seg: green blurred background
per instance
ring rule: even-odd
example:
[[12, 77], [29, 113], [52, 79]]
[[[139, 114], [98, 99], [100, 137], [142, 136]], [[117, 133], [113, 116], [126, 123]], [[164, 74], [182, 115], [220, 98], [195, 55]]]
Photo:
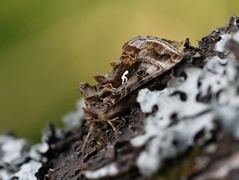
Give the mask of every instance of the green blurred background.
[[97, 72], [106, 73], [111, 70], [109, 62], [119, 60], [122, 45], [134, 36], [141, 35], [150, 35], [175, 40], [184, 40], [189, 37], [193, 45], [197, 45], [197, 40], [208, 34], [215, 28], [225, 25], [232, 14], [236, 15], [239, 9], [236, 0], [203, 0], [199, 1], [185, 0], [173, 0], [169, 1], [163, 0], [131, 0], [123, 1], [101, 0], [96, 1], [82, 0], [1, 0], [0, 5], [0, 131], [13, 130], [19, 137], [26, 137], [34, 141], [38, 141], [41, 135], [41, 130], [49, 121], [61, 127], [61, 119], [64, 114], [75, 109], [75, 103], [81, 96], [77, 89], [81, 81], [95, 83], [92, 76]]

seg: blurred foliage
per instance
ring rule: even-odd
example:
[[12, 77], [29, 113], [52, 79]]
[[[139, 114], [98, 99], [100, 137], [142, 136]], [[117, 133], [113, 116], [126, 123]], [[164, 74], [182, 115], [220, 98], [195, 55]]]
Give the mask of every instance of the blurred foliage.
[[76, 100], [81, 97], [77, 87], [81, 81], [95, 83], [92, 76], [97, 72], [106, 73], [110, 71], [109, 62], [119, 60], [122, 45], [134, 36], [141, 35], [150, 35], [175, 40], [184, 40], [189, 37], [193, 45], [197, 45], [197, 40], [211, 32], [215, 28], [225, 25], [231, 15], [237, 13], [238, 9], [235, 4], [236, 0], [224, 0], [196, 1], [186, 0], [178, 1], [152, 0], [148, 1], [140, 0], [117, 1], [103, 0], [99, 1], [75, 0], [64, 1], [60, 0], [13, 0], [9, 1], [3, 0], [0, 4], [0, 114], [1, 132], [12, 130], [19, 136], [27, 137], [36, 140], [40, 137], [40, 133], [45, 124], [51, 122], [57, 125], [61, 125], [61, 117], [69, 111], [74, 109]]

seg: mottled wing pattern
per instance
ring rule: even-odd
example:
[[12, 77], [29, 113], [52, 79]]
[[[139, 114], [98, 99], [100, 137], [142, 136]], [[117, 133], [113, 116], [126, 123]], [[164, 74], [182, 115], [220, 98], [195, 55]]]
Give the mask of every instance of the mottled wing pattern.
[[80, 86], [80, 90], [83, 95], [85, 99], [85, 112], [93, 118], [113, 118], [112, 116], [117, 113], [121, 111], [121, 109], [116, 107], [117, 103], [121, 101], [128, 101], [125, 97], [138, 88], [147, 82], [173, 67], [182, 60], [183, 56], [183, 52], [177, 49], [182, 43], [174, 41], [166, 40], [154, 37], [148, 36], [144, 37], [138, 36], [124, 44], [123, 48], [123, 52], [121, 56], [119, 61], [111, 64], [113, 68], [111, 72], [106, 75], [96, 74], [94, 77], [98, 84], [94, 86], [91, 86], [87, 83], [82, 83]]

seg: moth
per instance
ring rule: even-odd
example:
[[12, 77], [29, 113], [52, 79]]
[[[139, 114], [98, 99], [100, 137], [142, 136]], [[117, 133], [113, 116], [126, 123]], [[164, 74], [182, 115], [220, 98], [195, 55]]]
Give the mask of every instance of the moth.
[[[87, 83], [81, 83], [79, 89], [84, 98], [85, 104], [84, 111], [92, 122], [96, 121], [107, 122], [116, 133], [116, 130], [111, 121], [112, 119], [117, 118], [118, 114], [128, 110], [131, 103], [134, 103], [137, 95], [136, 90], [149, 81], [175, 66], [178, 63], [183, 59], [184, 53], [177, 48], [183, 44], [180, 42], [172, 41], [155, 37], [147, 36], [146, 37], [138, 36], [126, 42], [123, 46], [122, 54], [118, 62], [111, 63], [112, 70], [108, 75], [96, 74], [94, 77], [98, 84], [91, 86]], [[84, 141], [83, 150], [86, 143]], [[92, 124], [90, 128], [94, 127]], [[87, 138], [89, 137], [89, 132]]]
[[98, 119], [102, 120], [111, 119], [124, 109], [127, 107], [118, 107], [119, 102], [120, 102], [127, 96], [131, 94], [135, 90], [147, 82], [158, 76], [164, 72], [170, 69], [182, 60], [184, 53], [177, 48], [183, 44], [180, 42], [172, 41], [155, 37], [148, 36], [144, 37], [138, 36], [125, 43], [123, 46], [123, 51], [121, 56], [118, 62], [111, 63], [113, 68], [111, 72], [107, 75], [97, 74], [94, 77], [98, 84], [91, 87], [88, 83], [81, 83], [79, 89], [83, 96], [85, 101], [85, 105], [84, 110], [87, 115], [94, 119]]

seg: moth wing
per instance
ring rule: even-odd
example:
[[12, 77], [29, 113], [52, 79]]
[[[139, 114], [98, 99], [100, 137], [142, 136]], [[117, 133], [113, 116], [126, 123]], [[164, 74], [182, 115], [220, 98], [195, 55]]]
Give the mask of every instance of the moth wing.
[[161, 39], [164, 41], [168, 43], [174, 47], [177, 48], [179, 48], [183, 45], [183, 41], [176, 41], [165, 39]]

